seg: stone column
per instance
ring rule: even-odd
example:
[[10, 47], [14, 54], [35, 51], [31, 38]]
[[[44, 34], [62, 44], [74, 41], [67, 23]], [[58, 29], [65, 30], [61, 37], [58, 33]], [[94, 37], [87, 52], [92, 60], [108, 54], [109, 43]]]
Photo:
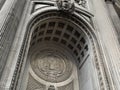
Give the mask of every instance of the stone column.
[[2, 8], [0, 12], [0, 77], [2, 73], [2, 69], [3, 70], [6, 60], [8, 51], [7, 53], [7, 49], [9, 52], [9, 48], [6, 47], [10, 46], [7, 44], [10, 43], [8, 39], [9, 38], [11, 37], [7, 35], [9, 34], [7, 33], [10, 33], [9, 28], [10, 30], [10, 21], [9, 21], [11, 17], [12, 19], [13, 14], [12, 11], [13, 13], [13, 8], [16, 0], [7, 0]]
[[116, 30], [116, 35], [118, 36], [119, 44], [120, 42], [120, 19], [116, 11], [115, 10], [114, 5], [113, 7], [113, 2], [109, 1], [107, 1], [106, 4], [108, 8], [108, 11], [112, 20], [114, 26]]
[[[91, 0], [93, 1], [94, 15], [95, 15], [94, 19], [96, 22], [98, 26], [97, 26], [98, 37], [100, 41], [102, 52], [103, 50], [103, 55], [104, 59], [103, 61], [105, 65], [105, 70], [106, 70], [109, 77], [108, 78], [110, 89], [111, 90], [120, 90], [120, 54], [119, 45], [117, 37], [115, 33], [115, 29], [111, 19], [107, 10], [107, 7], [105, 3], [105, 0]], [[107, 89], [109, 90], [109, 88]]]
[[[20, 21], [21, 17], [24, 7], [25, 1], [27, 0], [6, 0], [3, 6], [0, 11], [0, 90], [7, 90], [5, 86], [6, 81], [10, 71], [10, 67], [6, 66], [7, 59], [12, 45], [13, 43], [14, 37], [16, 33], [18, 26], [18, 25]], [[8, 68], [6, 69], [4, 71], [4, 68]], [[4, 73], [6, 74], [3, 74]]]

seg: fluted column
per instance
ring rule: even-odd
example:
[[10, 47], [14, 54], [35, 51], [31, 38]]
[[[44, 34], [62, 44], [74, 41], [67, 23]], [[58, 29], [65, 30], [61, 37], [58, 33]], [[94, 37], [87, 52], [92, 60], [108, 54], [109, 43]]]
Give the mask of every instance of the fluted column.
[[8, 38], [10, 38], [10, 35], [8, 35], [10, 32], [9, 28], [10, 30], [10, 18], [11, 20], [14, 14], [11, 12], [13, 12], [13, 8], [16, 0], [7, 0], [2, 8], [0, 12], [0, 73], [1, 75], [6, 61], [8, 51], [7, 53], [7, 49], [9, 52], [9, 48], [6, 47], [10, 47], [8, 45], [8, 43], [10, 43]]
[[108, 8], [108, 11], [112, 20], [113, 23], [116, 30], [116, 34], [118, 38], [120, 44], [120, 19], [116, 11], [115, 10], [114, 5], [113, 7], [113, 2], [109, 1], [107, 1], [106, 4]]
[[104, 60], [104, 63], [106, 67], [105, 66], [108, 76], [109, 76], [108, 80], [110, 85], [108, 85], [112, 87], [110, 87], [111, 89], [112, 90], [120, 90], [120, 54], [119, 45], [116, 34], [115, 33], [115, 29], [110, 17], [108, 11], [107, 12], [107, 7], [105, 3], [105, 0], [93, 0], [93, 4], [94, 12], [95, 17], [94, 18], [98, 26], [97, 25], [98, 30], [97, 33], [98, 31], [98, 36], [100, 40], [100, 43], [102, 48]]
[[[24, 5], [26, 0], [6, 0], [3, 6], [0, 11], [0, 90], [7, 90], [3, 88], [5, 88], [5, 84], [10, 71], [8, 66], [6, 66], [7, 59], [12, 45], [13, 43], [14, 37], [16, 33], [18, 26], [18, 25], [20, 21], [21, 17], [24, 7]], [[7, 68], [5, 71], [4, 68]], [[7, 72], [4, 74], [2, 73]]]

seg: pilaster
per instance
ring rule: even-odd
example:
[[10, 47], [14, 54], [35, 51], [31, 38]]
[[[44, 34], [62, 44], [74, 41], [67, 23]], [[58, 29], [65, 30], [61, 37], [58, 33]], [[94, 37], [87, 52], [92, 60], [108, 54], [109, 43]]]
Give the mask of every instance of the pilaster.
[[25, 2], [27, 0], [6, 0], [3, 6], [0, 11], [0, 90], [7, 90], [7, 88], [5, 88], [5, 86], [7, 79], [8, 76], [10, 71], [10, 67], [7, 65], [6, 64], [8, 61], [7, 60], [11, 47], [13, 43], [14, 37], [17, 30], [20, 19], [23, 11]]
[[112, 20], [112, 22], [116, 30], [116, 35], [118, 38], [120, 44], [120, 35], [119, 37], [120, 33], [120, 19], [116, 11], [115, 10], [113, 2], [109, 1], [106, 2], [106, 3], [108, 10], [108, 14], [109, 12], [110, 17]]
[[[108, 13], [106, 5], [104, 0], [93, 0], [94, 14], [95, 15], [94, 19], [95, 19], [98, 26], [98, 38], [100, 39], [100, 43], [102, 48], [103, 53], [104, 61], [106, 68], [105, 66], [108, 76], [109, 76], [108, 80], [110, 85], [108, 86], [112, 86], [110, 88], [110, 90], [119, 90], [120, 88], [120, 77], [119, 73], [120, 67], [120, 56], [119, 45], [116, 34], [115, 33], [115, 29], [111, 19], [109, 16], [109, 13]], [[107, 89], [109, 90], [109, 88]]]
[[13, 14], [12, 11], [13, 8], [15, 3], [15, 0], [7, 0], [4, 5], [0, 12], [0, 64], [1, 62], [0, 66], [1, 70], [0, 68], [0, 72], [2, 75], [2, 71], [4, 67], [6, 58], [7, 58], [7, 50], [10, 51], [8, 50], [10, 49], [6, 48], [8, 44], [9, 42], [10, 44], [9, 40], [7, 40], [5, 39], [10, 37], [8, 36], [7, 38], [8, 33], [10, 33], [8, 29], [10, 29], [10, 25], [8, 24], [10, 24], [9, 19], [10, 21], [10, 17], [11, 19], [13, 15], [11, 14]]

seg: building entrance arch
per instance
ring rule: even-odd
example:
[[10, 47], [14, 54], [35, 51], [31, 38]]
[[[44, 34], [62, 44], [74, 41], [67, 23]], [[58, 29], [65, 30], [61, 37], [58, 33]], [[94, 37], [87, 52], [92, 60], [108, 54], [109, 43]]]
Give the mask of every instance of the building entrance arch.
[[80, 18], [79, 18], [74, 14], [69, 14], [69, 15], [65, 12], [54, 10], [50, 10], [52, 11], [49, 11], [38, 14], [34, 17], [32, 19], [26, 32], [25, 40], [24, 40], [27, 48], [26, 58], [24, 59], [26, 62], [24, 69], [24, 73], [22, 76], [23, 79], [20, 81], [25, 83], [20, 84], [21, 87], [20, 90], [86, 90], [88, 89], [93, 90], [96, 86], [98, 89], [99, 85], [99, 81], [95, 71], [94, 62], [94, 56], [95, 52], [93, 46], [94, 48], [94, 45], [89, 25], [84, 23], [84, 22], [85, 21]]

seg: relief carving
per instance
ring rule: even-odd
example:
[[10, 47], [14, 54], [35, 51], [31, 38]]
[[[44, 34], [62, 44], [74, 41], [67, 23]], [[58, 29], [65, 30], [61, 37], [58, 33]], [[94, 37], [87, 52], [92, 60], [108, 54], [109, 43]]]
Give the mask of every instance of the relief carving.
[[39, 60], [38, 63], [39, 70], [46, 75], [51, 77], [54, 78], [59, 76], [63, 74], [64, 73], [65, 65], [64, 61], [59, 58], [55, 56], [49, 56], [51, 55], [44, 57], [38, 59], [42, 59], [43, 60]]
[[57, 0], [57, 5], [60, 10], [68, 11], [73, 12], [75, 8], [74, 4], [74, 0]]
[[44, 50], [40, 52], [31, 60], [31, 65], [33, 72], [35, 72], [36, 75], [42, 79], [46, 81], [55, 83], [59, 82], [64, 81], [70, 77], [72, 73], [72, 64], [70, 60], [69, 61], [67, 57], [62, 54], [53, 50]]

